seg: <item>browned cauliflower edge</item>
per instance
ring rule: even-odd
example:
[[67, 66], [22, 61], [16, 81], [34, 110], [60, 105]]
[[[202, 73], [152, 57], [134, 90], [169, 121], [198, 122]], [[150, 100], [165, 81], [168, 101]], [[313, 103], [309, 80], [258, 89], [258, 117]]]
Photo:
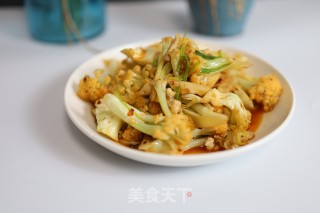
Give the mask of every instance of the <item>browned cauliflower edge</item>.
[[269, 74], [259, 78], [257, 83], [252, 87], [248, 90], [249, 95], [251, 100], [252, 100], [262, 105], [264, 111], [271, 111], [275, 106], [278, 102], [283, 90], [280, 81], [276, 75], [274, 74]]
[[94, 103], [96, 101], [100, 99], [107, 93], [107, 89], [103, 84], [99, 83], [97, 78], [91, 78], [91, 77], [87, 75], [80, 81], [78, 89], [78, 96], [84, 100], [87, 101]]

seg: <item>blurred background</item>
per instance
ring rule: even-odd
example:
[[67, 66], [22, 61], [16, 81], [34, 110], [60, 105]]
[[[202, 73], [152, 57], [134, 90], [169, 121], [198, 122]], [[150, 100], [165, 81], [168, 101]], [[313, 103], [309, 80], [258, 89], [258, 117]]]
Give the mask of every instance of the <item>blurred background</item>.
[[[35, 39], [42, 41], [62, 43], [66, 42], [83, 41], [101, 34], [108, 26], [108, 19], [109, 15], [106, 9], [108, 5], [105, 0], [93, 0], [89, 1], [75, 0], [63, 0], [59, 1], [53, 0], [3, 0], [0, 5], [4, 7], [20, 6], [24, 6], [26, 18], [30, 35]], [[188, 24], [183, 26], [183, 20], [179, 21], [181, 26], [184, 27], [183, 31], [194, 32], [206, 35], [221, 36], [228, 36], [238, 34], [242, 32], [250, 13], [254, 0], [185, 0], [185, 5], [188, 5], [189, 11]], [[138, 3], [143, 4], [151, 1], [155, 2], [158, 0], [109, 0], [109, 2], [119, 2]], [[151, 16], [143, 14], [135, 14], [135, 18], [140, 16], [153, 18], [156, 23], [157, 21], [154, 15]], [[128, 9], [131, 7], [131, 11], [123, 11], [122, 14], [134, 13], [137, 11], [130, 5]], [[149, 9], [155, 11], [156, 6]], [[171, 0], [171, 2], [179, 2], [176, 0]]]
[[[24, 2], [24, 0], [1, 0], [0, 2], [0, 6], [22, 6]], [[158, 1], [156, 0], [107, 0], [112, 2], [119, 1]], [[169, 1], [171, 0], [166, 0]]]

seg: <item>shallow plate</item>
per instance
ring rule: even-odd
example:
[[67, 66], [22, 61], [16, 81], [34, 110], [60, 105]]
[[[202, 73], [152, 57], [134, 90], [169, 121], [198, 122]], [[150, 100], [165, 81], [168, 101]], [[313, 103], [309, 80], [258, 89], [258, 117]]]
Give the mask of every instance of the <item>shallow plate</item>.
[[95, 121], [91, 113], [91, 105], [80, 99], [77, 95], [77, 86], [80, 80], [87, 74], [91, 75], [96, 68], [104, 68], [103, 59], [123, 59], [126, 57], [119, 51], [125, 48], [130, 47], [146, 46], [157, 41], [143, 41], [129, 44], [103, 52], [86, 61], [75, 70], [68, 80], [65, 90], [65, 108], [67, 113], [72, 121], [80, 130], [94, 141], [111, 151], [130, 159], [150, 164], [169, 166], [192, 166], [209, 164], [218, 162], [235, 157], [253, 150], [259, 147], [269, 141], [282, 130], [288, 123], [293, 115], [295, 99], [292, 88], [284, 76], [273, 67], [264, 61], [254, 56], [243, 51], [206, 41], [199, 41], [199, 46], [214, 49], [221, 49], [229, 53], [240, 52], [246, 56], [253, 65], [251, 70], [247, 70], [251, 75], [258, 76], [264, 75], [270, 73], [275, 73], [279, 78], [284, 88], [283, 93], [278, 104], [272, 112], [264, 114], [263, 120], [256, 133], [255, 138], [250, 144], [232, 150], [218, 151], [220, 152], [186, 155], [168, 155], [144, 152], [126, 147], [115, 142], [97, 133]]

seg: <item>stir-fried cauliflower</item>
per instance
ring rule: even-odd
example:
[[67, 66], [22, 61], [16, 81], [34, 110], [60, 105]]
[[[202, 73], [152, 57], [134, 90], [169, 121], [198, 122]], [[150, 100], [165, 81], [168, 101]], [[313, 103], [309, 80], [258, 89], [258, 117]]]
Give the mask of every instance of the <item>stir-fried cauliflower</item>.
[[99, 81], [95, 78], [92, 78], [88, 76], [86, 76], [80, 81], [79, 85], [78, 94], [83, 100], [94, 102], [97, 100], [98, 100], [104, 96], [108, 91], [107, 87], [104, 85], [98, 82]]
[[159, 42], [146, 47], [127, 48], [121, 51], [126, 57], [123, 61], [111, 60], [105, 61], [105, 68], [96, 70], [93, 76], [86, 75], [79, 83], [78, 90], [78, 96], [84, 100], [93, 103], [95, 107], [93, 111], [97, 122], [97, 131], [125, 145], [142, 151], [172, 154], [182, 154], [191, 149], [198, 147], [205, 148], [210, 152], [234, 148], [248, 144], [254, 135], [250, 128], [252, 117], [251, 111], [255, 110], [260, 107], [265, 111], [271, 111], [278, 102], [282, 92], [282, 86], [276, 75], [270, 74], [256, 79], [245, 72], [251, 65], [247, 58], [239, 54], [229, 55], [221, 50], [199, 49], [196, 43], [189, 38], [178, 34], [174, 37], [165, 37]]
[[255, 85], [248, 90], [251, 99], [260, 104], [262, 104], [264, 112], [265, 111], [271, 111], [275, 106], [278, 102], [283, 90], [281, 84], [279, 80], [275, 74], [269, 74], [261, 77]]

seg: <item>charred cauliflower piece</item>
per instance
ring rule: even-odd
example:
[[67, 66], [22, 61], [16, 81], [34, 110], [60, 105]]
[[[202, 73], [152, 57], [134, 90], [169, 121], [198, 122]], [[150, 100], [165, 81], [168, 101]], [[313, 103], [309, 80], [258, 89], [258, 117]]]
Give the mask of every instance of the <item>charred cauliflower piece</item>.
[[97, 78], [91, 78], [90, 76], [86, 76], [79, 82], [78, 95], [79, 97], [86, 101], [94, 102], [100, 99], [101, 98], [107, 93], [107, 89], [104, 85], [99, 82]]
[[251, 100], [252, 100], [258, 103], [262, 104], [264, 112], [265, 111], [271, 111], [278, 102], [283, 89], [279, 80], [275, 74], [269, 74], [259, 78], [258, 82], [252, 87], [248, 90]]
[[129, 142], [133, 141], [134, 142], [138, 142], [142, 140], [143, 138], [143, 133], [138, 130], [134, 128], [129, 125], [128, 126], [124, 132], [122, 136], [124, 140]]

